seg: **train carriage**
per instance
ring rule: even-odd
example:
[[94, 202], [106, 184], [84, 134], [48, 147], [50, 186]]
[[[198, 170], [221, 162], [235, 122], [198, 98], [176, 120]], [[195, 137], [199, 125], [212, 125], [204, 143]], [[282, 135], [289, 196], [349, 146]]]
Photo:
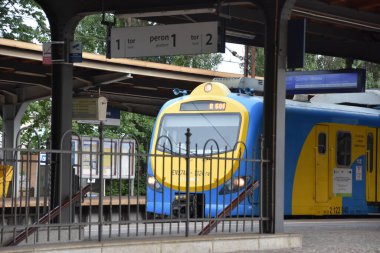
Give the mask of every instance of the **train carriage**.
[[[191, 217], [215, 217], [249, 185], [260, 178], [260, 164], [254, 161], [261, 155], [260, 138], [262, 132], [263, 102], [261, 97], [231, 92], [225, 85], [215, 82], [200, 84], [188, 95], [177, 98], [167, 102], [160, 111], [152, 134], [151, 145], [151, 156], [148, 162], [147, 193], [147, 212], [155, 215], [180, 216], [185, 214], [186, 186], [186, 179], [189, 185]], [[285, 215], [363, 215], [379, 212], [380, 192], [380, 174], [378, 170], [380, 162], [377, 158], [380, 142], [380, 110], [348, 106], [303, 102], [286, 100], [285, 162]], [[253, 193], [247, 194], [237, 207], [231, 211], [230, 216], [251, 216], [259, 214], [259, 190]], [[191, 135], [188, 150], [186, 146], [186, 132], [189, 128]], [[186, 177], [186, 162], [188, 162], [189, 173]]]

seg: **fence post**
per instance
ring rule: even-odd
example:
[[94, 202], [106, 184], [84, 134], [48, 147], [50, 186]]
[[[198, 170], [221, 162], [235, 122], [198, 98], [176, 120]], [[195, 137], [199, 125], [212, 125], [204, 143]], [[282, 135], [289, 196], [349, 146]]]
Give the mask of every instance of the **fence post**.
[[260, 217], [259, 222], [259, 233], [263, 233], [263, 185], [263, 176], [264, 158], [264, 136], [265, 135], [261, 134], [260, 141], [260, 175], [259, 182], [260, 189], [259, 202], [260, 208], [259, 212]]
[[185, 234], [187, 238], [189, 235], [189, 230], [190, 212], [190, 196], [189, 192], [190, 172], [190, 138], [192, 134], [191, 135], [190, 130], [191, 129], [187, 128], [186, 137], [186, 232]]
[[99, 177], [100, 185], [98, 213], [99, 213], [98, 222], [99, 222], [98, 227], [98, 241], [102, 241], [102, 237], [103, 229], [102, 231], [103, 221], [103, 198], [104, 190], [103, 169], [103, 121], [100, 121], [98, 130], [99, 132]]

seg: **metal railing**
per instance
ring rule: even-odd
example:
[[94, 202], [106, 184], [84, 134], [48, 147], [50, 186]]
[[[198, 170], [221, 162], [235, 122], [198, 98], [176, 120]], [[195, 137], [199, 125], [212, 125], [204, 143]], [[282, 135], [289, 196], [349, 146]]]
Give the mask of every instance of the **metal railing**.
[[[138, 141], [127, 135], [120, 139], [82, 137], [72, 132], [66, 135], [72, 137], [72, 150], [55, 150], [37, 147], [20, 146], [12, 149], [4, 148], [0, 149], [1, 160], [0, 197], [1, 218], [0, 227], [0, 240], [2, 246], [85, 240], [104, 240], [118, 238], [131, 238], [167, 235], [184, 236], [201, 235], [212, 233], [260, 232], [261, 221], [266, 220], [262, 215], [259, 185], [262, 166], [265, 162], [260, 151], [262, 146], [248, 149], [244, 143], [237, 143], [232, 150], [220, 149], [217, 143], [211, 140], [198, 150], [197, 144], [191, 145], [191, 133], [188, 129], [186, 143], [178, 143], [176, 149], [171, 148], [173, 143], [166, 147], [156, 145], [151, 152], [139, 152]], [[52, 179], [53, 168], [59, 168], [58, 173], [60, 180], [65, 173], [70, 178], [57, 186]], [[54, 205], [52, 188], [58, 191], [60, 205]], [[57, 163], [68, 156], [70, 160], [67, 167]]]

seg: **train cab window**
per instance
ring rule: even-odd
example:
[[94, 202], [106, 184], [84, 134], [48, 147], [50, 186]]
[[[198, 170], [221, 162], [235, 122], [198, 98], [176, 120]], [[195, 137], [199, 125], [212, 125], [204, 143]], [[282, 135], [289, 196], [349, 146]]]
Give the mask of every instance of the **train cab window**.
[[319, 133], [318, 138], [318, 153], [321, 154], [325, 154], [326, 152], [326, 133]]
[[337, 134], [336, 157], [337, 165], [343, 167], [345, 167], [350, 166], [351, 162], [351, 133], [347, 132], [338, 132]]
[[367, 136], [367, 164], [369, 167], [369, 171], [372, 172], [373, 170], [373, 157], [374, 153], [373, 144], [373, 134], [371, 133], [370, 132]]
[[186, 150], [186, 138], [185, 134], [188, 127], [191, 131], [190, 148], [190, 153], [198, 155], [216, 153], [220, 153], [232, 151], [238, 141], [238, 137], [240, 132], [241, 118], [240, 114], [234, 113], [221, 113], [217, 114], [209, 113], [201, 113], [197, 114], [167, 114], [162, 118], [158, 135], [159, 141], [156, 148], [161, 151], [164, 149], [169, 152], [185, 154]]

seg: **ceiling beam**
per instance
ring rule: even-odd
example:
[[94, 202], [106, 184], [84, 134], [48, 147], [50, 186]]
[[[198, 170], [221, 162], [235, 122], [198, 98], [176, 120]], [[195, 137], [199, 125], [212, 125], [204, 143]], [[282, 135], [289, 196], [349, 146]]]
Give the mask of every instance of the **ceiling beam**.
[[321, 1], [309, 0], [297, 0], [292, 14], [294, 14], [330, 23], [342, 24], [346, 26], [356, 27], [362, 29], [380, 32], [380, 15], [374, 14], [375, 13], [366, 12], [343, 6], [330, 5]]
[[[10, 60], [3, 60], [0, 56], [0, 68], [9, 68], [13, 69], [13, 71], [18, 71], [34, 73], [41, 75], [46, 75], [47, 73], [51, 73], [51, 66], [49, 65], [42, 65], [42, 63], [34, 61], [27, 62], [23, 61], [15, 61], [15, 59], [20, 59], [18, 58], [13, 58]], [[1, 73], [1, 69], [0, 70]]]
[[380, 53], [379, 55], [380, 42], [376, 43], [363, 42], [355, 41], [345, 41], [343, 44], [341, 41], [324, 39], [319, 36], [313, 35], [308, 35], [307, 40], [306, 47], [306, 51], [310, 53], [317, 54], [333, 56], [341, 57], [345, 58], [349, 57], [353, 59], [358, 59], [378, 63], [380, 64]]
[[50, 86], [51, 82], [50, 77], [42, 77], [26, 75], [14, 73], [8, 73], [10, 72], [6, 73], [1, 73], [0, 78], [0, 83], [3, 82], [12, 82], [16, 84], [28, 86], [29, 85], [40, 86], [46, 89], [51, 90]]

